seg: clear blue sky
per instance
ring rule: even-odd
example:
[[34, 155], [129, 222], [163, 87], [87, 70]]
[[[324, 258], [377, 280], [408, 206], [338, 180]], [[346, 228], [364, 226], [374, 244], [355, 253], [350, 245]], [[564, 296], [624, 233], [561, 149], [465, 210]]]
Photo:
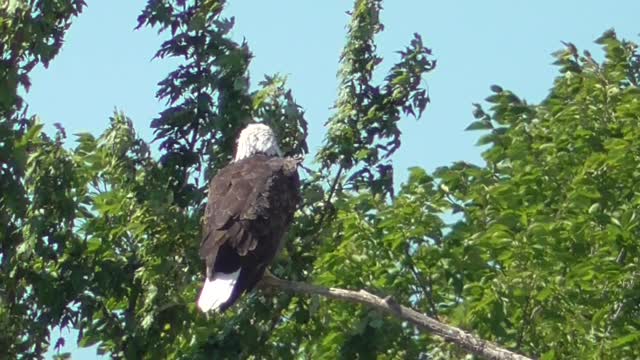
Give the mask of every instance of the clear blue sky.
[[[556, 74], [550, 53], [562, 47], [560, 40], [573, 42], [580, 48], [600, 55], [592, 41], [608, 28], [614, 27], [620, 36], [635, 41], [640, 30], [637, 19], [640, 9], [639, 1], [617, 1], [608, 5], [596, 0], [570, 1], [463, 1], [387, 0], [381, 17], [386, 29], [379, 37], [379, 52], [385, 59], [383, 67], [389, 67], [397, 58], [394, 52], [407, 44], [413, 32], [419, 32], [438, 60], [438, 68], [426, 78], [432, 102], [419, 123], [409, 118], [403, 124], [403, 146], [395, 158], [398, 180], [404, 180], [408, 166], [422, 166], [429, 171], [457, 160], [480, 162], [479, 149], [474, 146], [477, 134], [462, 131], [472, 120], [471, 103], [482, 101], [489, 93], [489, 85], [498, 84], [531, 102], [543, 100]], [[137, 131], [148, 141], [153, 137], [148, 124], [165, 106], [154, 99], [157, 82], [175, 67], [176, 61], [150, 61], [161, 41], [155, 30], [134, 31], [137, 17], [145, 2], [140, 0], [87, 1], [88, 6], [69, 30], [64, 48], [48, 69], [37, 68], [32, 75], [32, 88], [26, 97], [32, 114], [38, 114], [50, 132], [54, 122], [61, 122], [69, 134], [88, 131], [97, 135], [104, 129], [114, 108], [120, 109], [133, 119]], [[352, 2], [333, 0], [317, 1], [309, 0], [231, 1], [225, 14], [236, 17], [235, 39], [246, 38], [255, 56], [250, 69], [254, 85], [266, 74], [287, 73], [296, 100], [305, 108], [310, 127], [310, 143], [312, 151], [318, 148], [324, 135], [323, 124], [330, 115], [336, 91], [335, 76], [348, 18], [345, 14]], [[74, 331], [64, 351], [72, 351], [73, 359], [95, 359], [95, 349], [76, 349]], [[53, 343], [59, 333], [55, 329]]]

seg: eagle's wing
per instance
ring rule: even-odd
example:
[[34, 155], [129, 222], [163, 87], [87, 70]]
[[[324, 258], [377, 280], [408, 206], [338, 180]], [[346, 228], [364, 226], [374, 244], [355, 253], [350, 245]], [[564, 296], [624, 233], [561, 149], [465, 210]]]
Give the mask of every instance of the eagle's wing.
[[234, 243], [241, 243], [247, 236], [245, 229], [239, 222], [246, 208], [255, 201], [265, 184], [264, 183], [268, 176], [265, 172], [266, 168], [260, 164], [247, 161], [241, 161], [236, 163], [232, 163], [219, 171], [210, 184], [207, 204], [203, 221], [203, 236], [200, 251], [200, 258], [215, 260], [215, 250], [230, 239]]
[[[299, 190], [299, 182], [295, 160], [262, 156], [255, 156], [230, 164], [219, 171], [210, 183], [208, 200], [203, 223], [203, 237], [200, 249], [200, 257], [209, 261], [215, 261], [218, 249], [224, 244], [232, 248], [241, 256], [245, 256], [249, 252], [255, 250], [261, 240], [274, 240], [277, 244], [263, 244], [261, 252], [271, 253], [278, 244], [292, 219], [293, 213], [300, 199]], [[263, 229], [259, 225], [264, 222]]]

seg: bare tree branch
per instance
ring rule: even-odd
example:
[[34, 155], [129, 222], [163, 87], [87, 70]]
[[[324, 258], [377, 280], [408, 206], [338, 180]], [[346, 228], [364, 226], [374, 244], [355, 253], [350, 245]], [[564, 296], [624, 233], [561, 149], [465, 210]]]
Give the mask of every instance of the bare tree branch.
[[357, 303], [387, 313], [398, 319], [410, 322], [422, 330], [436, 335], [459, 346], [472, 354], [494, 360], [531, 360], [531, 358], [517, 354], [488, 341], [479, 338], [458, 328], [445, 324], [407, 307], [398, 304], [389, 297], [382, 298], [363, 290], [356, 291], [334, 288], [327, 288], [300, 282], [289, 281], [278, 278], [267, 272], [261, 281], [259, 287], [268, 289], [272, 288], [302, 294], [314, 294], [333, 299]]

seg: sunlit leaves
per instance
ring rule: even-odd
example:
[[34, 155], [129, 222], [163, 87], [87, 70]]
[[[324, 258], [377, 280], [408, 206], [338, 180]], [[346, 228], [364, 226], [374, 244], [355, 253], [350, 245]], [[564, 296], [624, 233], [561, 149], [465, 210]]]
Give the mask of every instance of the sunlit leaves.
[[0, 6], [0, 322], [4, 331], [0, 336], [0, 345], [4, 356], [11, 358], [19, 356], [26, 359], [40, 358], [50, 344], [57, 348], [65, 342], [50, 338], [50, 326], [68, 327], [74, 320], [75, 312], [66, 305], [82, 287], [83, 278], [78, 259], [79, 239], [73, 234], [76, 216], [75, 210], [83, 192], [77, 190], [82, 180], [76, 175], [76, 162], [61, 148], [65, 135], [62, 128], [52, 140], [41, 133], [42, 125], [33, 117], [28, 117], [22, 98], [18, 95], [20, 91], [28, 91], [30, 86], [29, 72], [38, 64], [47, 66], [60, 49], [71, 18], [79, 14], [85, 5], [83, 1], [18, 1], [4, 1]]
[[421, 115], [429, 101], [423, 82], [423, 75], [435, 68], [435, 61], [430, 58], [431, 50], [424, 46], [421, 36], [416, 34], [408, 47], [399, 52], [400, 61], [393, 65], [382, 84], [376, 85], [373, 80], [374, 72], [383, 60], [376, 54], [375, 36], [384, 29], [380, 21], [381, 1], [373, 0], [355, 1], [346, 44], [341, 55], [341, 69], [339, 73], [340, 88], [335, 105], [335, 113], [327, 123], [328, 130], [324, 145], [316, 156], [325, 170], [337, 164], [340, 169], [350, 171], [346, 185], [354, 189], [368, 189], [376, 193], [393, 195], [393, 168], [389, 157], [400, 147], [400, 131], [397, 123], [406, 115], [417, 117]]
[[637, 277], [638, 266], [637, 229], [638, 196], [637, 183], [639, 162], [637, 112], [629, 111], [640, 99], [631, 67], [635, 58], [635, 44], [620, 40], [610, 31], [596, 41], [604, 46], [606, 60], [599, 64], [586, 51], [582, 57], [573, 44], [567, 43], [565, 50], [555, 54], [561, 73], [547, 99], [538, 105], [530, 105], [497, 85], [491, 88], [495, 94], [486, 99], [492, 109], [486, 113], [478, 104], [473, 112], [477, 120], [467, 129], [484, 131], [479, 143], [488, 146], [483, 154], [488, 166], [472, 176], [467, 167], [453, 166], [437, 172], [458, 203], [465, 204], [462, 221], [444, 239], [465, 238], [469, 248], [475, 247], [486, 267], [480, 272], [465, 271], [464, 316], [458, 311], [459, 320], [470, 324], [483, 337], [492, 337], [523, 352], [548, 358], [585, 357], [635, 358], [637, 354], [631, 344], [637, 342], [637, 306], [637, 282], [630, 279]]
[[[531, 105], [510, 91], [494, 84], [484, 106], [475, 104], [468, 129], [479, 132], [485, 164], [454, 163], [430, 173], [415, 167], [404, 184], [394, 187], [391, 157], [400, 145], [399, 121], [407, 116], [420, 117], [429, 100], [422, 78], [436, 65], [420, 36], [415, 35], [383, 77], [376, 74], [382, 59], [376, 52], [375, 36], [384, 28], [380, 21], [381, 1], [359, 0], [354, 3], [339, 72], [339, 91], [324, 143], [316, 157], [320, 170], [304, 172], [303, 201], [273, 272], [285, 278], [378, 293], [512, 349], [541, 358], [638, 358], [640, 195], [639, 64], [636, 46], [608, 30], [597, 42], [603, 46], [606, 60], [599, 62], [570, 43], [555, 55], [560, 74], [546, 100]], [[266, 76], [254, 91], [249, 89], [248, 65], [252, 56], [247, 44], [231, 41], [232, 18], [223, 17], [224, 1], [149, 1], [139, 19], [139, 26], [152, 26], [169, 36], [156, 57], [178, 57], [182, 63], [159, 83], [158, 97], [168, 105], [151, 123], [159, 149], [158, 160], [134, 131], [130, 118], [116, 112], [102, 135], [76, 134], [74, 150], [64, 149], [64, 128], [47, 137], [37, 119], [15, 114], [22, 107], [16, 89], [29, 87], [26, 75], [37, 61], [47, 63], [57, 52], [70, 17], [82, 9], [82, 2], [37, 2], [30, 10], [24, 2], [11, 1], [2, 10], [16, 16], [0, 24], [5, 61], [0, 128], [0, 267], [0, 327], [0, 348], [27, 358], [39, 358], [47, 347], [64, 343], [49, 336], [50, 326], [78, 328], [81, 346], [97, 345], [98, 351], [116, 358], [381, 358], [462, 358], [462, 352], [414, 328], [358, 306], [309, 297], [257, 292], [243, 298], [229, 313], [207, 318], [196, 311], [194, 302], [203, 273], [197, 250], [206, 181], [232, 158], [236, 134], [252, 117], [274, 127], [287, 155], [306, 155], [307, 122], [283, 76]], [[59, 5], [60, 18], [47, 18], [41, 34], [25, 24]]]

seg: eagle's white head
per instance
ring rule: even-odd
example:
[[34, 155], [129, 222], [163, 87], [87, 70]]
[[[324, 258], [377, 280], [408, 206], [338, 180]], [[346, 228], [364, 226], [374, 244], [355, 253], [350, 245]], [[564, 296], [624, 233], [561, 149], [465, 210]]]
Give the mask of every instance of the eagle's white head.
[[251, 124], [241, 131], [237, 141], [237, 149], [234, 161], [238, 161], [256, 154], [261, 153], [271, 156], [282, 156], [282, 153], [278, 145], [278, 143], [274, 133], [269, 126], [262, 124]]

